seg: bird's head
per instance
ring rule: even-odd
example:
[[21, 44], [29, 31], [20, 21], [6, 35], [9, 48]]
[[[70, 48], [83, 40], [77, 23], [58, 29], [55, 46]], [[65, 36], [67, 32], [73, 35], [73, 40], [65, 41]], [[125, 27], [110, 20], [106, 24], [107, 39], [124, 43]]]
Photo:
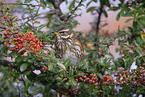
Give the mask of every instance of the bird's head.
[[55, 34], [57, 39], [59, 40], [64, 39], [68, 39], [73, 37], [73, 33], [69, 34], [68, 31], [69, 33], [69, 29], [63, 29], [65, 30], [61, 30], [53, 33]]

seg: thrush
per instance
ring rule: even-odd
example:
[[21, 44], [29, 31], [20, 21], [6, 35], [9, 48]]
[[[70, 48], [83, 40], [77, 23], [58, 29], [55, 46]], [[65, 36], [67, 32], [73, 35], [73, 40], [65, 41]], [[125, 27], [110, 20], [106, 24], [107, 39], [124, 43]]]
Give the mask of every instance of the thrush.
[[58, 58], [60, 58], [64, 61], [66, 61], [68, 58], [70, 61], [70, 65], [75, 66], [82, 58], [83, 60], [84, 55], [84, 51], [82, 43], [78, 40], [73, 38], [72, 36], [73, 34], [68, 35], [68, 31], [70, 30], [66, 29], [64, 30], [60, 30], [55, 32], [56, 37], [55, 44], [55, 48], [56, 54], [54, 55]]

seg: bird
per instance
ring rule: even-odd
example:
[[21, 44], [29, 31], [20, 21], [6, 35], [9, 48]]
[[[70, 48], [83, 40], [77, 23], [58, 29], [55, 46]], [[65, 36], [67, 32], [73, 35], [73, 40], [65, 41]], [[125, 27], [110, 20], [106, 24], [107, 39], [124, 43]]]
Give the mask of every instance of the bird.
[[74, 38], [73, 39], [73, 34], [71, 33], [72, 34], [67, 34], [69, 33], [69, 29], [64, 29], [62, 30], [58, 30], [55, 32], [54, 32], [56, 36], [55, 43], [55, 55], [57, 58], [61, 58], [64, 62], [68, 59], [70, 60], [70, 64], [69, 65], [73, 66], [77, 65], [78, 62], [84, 58], [84, 49], [82, 43], [78, 40]]

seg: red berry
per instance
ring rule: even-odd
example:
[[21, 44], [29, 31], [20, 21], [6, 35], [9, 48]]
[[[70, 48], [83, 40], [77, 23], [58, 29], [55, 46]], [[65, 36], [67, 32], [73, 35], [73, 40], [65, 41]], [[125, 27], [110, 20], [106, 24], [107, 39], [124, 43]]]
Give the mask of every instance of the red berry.
[[44, 70], [47, 70], [47, 68], [48, 67], [44, 66]]
[[7, 42], [4, 42], [4, 45], [7, 45]]
[[16, 34], [15, 33], [15, 37], [18, 37], [20, 35]]
[[7, 16], [3, 16], [4, 19], [7, 19]]
[[9, 44], [11, 44], [11, 41], [9, 41]]

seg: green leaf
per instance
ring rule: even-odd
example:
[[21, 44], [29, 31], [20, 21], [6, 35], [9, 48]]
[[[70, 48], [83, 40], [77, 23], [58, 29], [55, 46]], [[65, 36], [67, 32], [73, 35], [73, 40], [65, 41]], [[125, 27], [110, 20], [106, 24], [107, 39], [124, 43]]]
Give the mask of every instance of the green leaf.
[[101, 25], [100, 29], [101, 28], [105, 26], [109, 24], [107, 23], [106, 23], [102, 25]]
[[28, 66], [28, 64], [27, 63], [23, 63], [20, 67], [20, 71], [22, 72], [26, 70]]
[[69, 81], [68, 83], [71, 85], [75, 85], [76, 87], [77, 83], [74, 79], [73, 77], [68, 77]]
[[107, 13], [104, 9], [103, 11], [104, 15], [107, 19], [108, 15]]
[[5, 83], [8, 77], [8, 73], [5, 73], [1, 79], [1, 82], [2, 84]]
[[86, 8], [90, 5], [92, 1], [91, 1], [87, 3]]
[[112, 7], [108, 10], [111, 10], [116, 11], [120, 9], [120, 7]]
[[137, 23], [140, 29], [144, 29], [144, 25], [141, 23], [143, 22], [141, 22], [138, 20], [137, 19]]
[[72, 9], [73, 8], [75, 7], [75, 1], [77, 0], [74, 0], [70, 3], [69, 8], [70, 12]]
[[23, 62], [23, 58], [19, 56], [15, 59], [16, 64], [18, 64], [22, 62]]
[[68, 4], [68, 0], [65, 0], [66, 6]]
[[51, 70], [53, 69], [53, 65], [50, 61], [48, 65], [50, 71]]
[[132, 15], [127, 13], [122, 15], [124, 17], [131, 17]]
[[123, 8], [118, 14], [116, 17], [117, 22], [119, 20], [121, 15], [123, 11]]
[[26, 48], [21, 48], [23, 49], [20, 49], [18, 53], [19, 53], [25, 49]]
[[5, 72], [7, 70], [1, 69], [0, 68], [0, 72]]
[[68, 59], [64, 62], [64, 66], [67, 67], [70, 63], [70, 59]]
[[55, 51], [53, 50], [51, 50], [50, 53], [50, 57], [53, 58], [54, 56]]
[[0, 34], [0, 38], [2, 38], [2, 34]]
[[57, 62], [57, 65], [64, 69], [65, 71], [66, 69], [65, 67], [62, 63], [58, 62]]
[[132, 18], [130, 19], [128, 19], [124, 22], [127, 23], [132, 20], [134, 19]]
[[25, 3], [29, 3], [33, 0], [25, 0], [24, 4]]
[[40, 88], [39, 88], [35, 86], [30, 86], [28, 89], [28, 91], [30, 94], [35, 95], [39, 93], [40, 92]]
[[100, 59], [96, 59], [96, 61], [100, 64], [98, 65], [104, 66], [104, 65], [101, 61]]
[[96, 75], [100, 78], [102, 78], [103, 77], [101, 73], [97, 73]]
[[91, 0], [94, 1], [96, 4], [97, 2], [97, 0]]
[[40, 2], [38, 0], [34, 0], [38, 3]]
[[96, 6], [92, 6], [94, 7], [90, 7], [87, 9], [87, 13], [90, 12], [92, 12], [96, 10]]
[[37, 30], [40, 30], [46, 26], [47, 25], [43, 24], [38, 27], [39, 29]]

